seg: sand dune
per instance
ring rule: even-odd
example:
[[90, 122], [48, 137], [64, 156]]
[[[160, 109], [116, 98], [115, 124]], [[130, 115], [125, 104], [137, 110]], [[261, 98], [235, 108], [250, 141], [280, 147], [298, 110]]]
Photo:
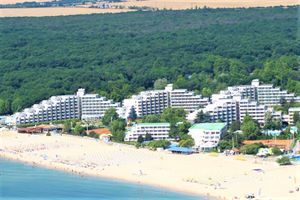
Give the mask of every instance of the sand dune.
[[36, 17], [47, 16], [51, 16], [72, 15], [87, 14], [100, 13], [114, 13], [127, 12], [131, 10], [125, 9], [99, 9], [89, 8], [69, 7], [60, 7], [56, 8], [52, 7], [54, 8], [18, 8], [0, 9], [0, 17], [28, 17], [32, 16]]
[[[300, 165], [281, 167], [273, 161], [256, 160], [252, 157], [246, 157], [246, 161], [229, 156], [213, 156], [206, 154], [196, 154], [187, 156], [170, 154], [165, 152], [155, 152], [144, 149], [135, 149], [135, 147], [118, 144], [105, 144], [94, 139], [69, 136], [54, 136], [48, 137], [44, 135], [24, 135], [13, 133], [0, 133], [0, 156], [38, 164], [44, 166], [76, 173], [83, 175], [86, 174], [130, 181], [132, 182], [152, 185], [195, 194], [217, 197], [221, 199], [244, 199], [244, 195], [248, 193], [253, 193], [261, 199], [284, 199], [295, 200], [300, 198], [300, 192], [295, 192], [295, 188], [300, 186]], [[252, 169], [262, 169], [264, 172], [257, 172]], [[289, 192], [293, 189], [293, 193]]]

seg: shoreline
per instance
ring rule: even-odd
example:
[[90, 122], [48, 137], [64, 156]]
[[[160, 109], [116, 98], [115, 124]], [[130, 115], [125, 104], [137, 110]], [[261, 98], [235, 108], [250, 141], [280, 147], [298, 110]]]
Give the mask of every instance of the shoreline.
[[[252, 157], [244, 156], [244, 159], [239, 159], [239, 157], [222, 155], [214, 156], [207, 154], [177, 155], [165, 152], [156, 152], [145, 149], [137, 149], [132, 146], [117, 143], [107, 144], [91, 138], [84, 138], [67, 135], [55, 135], [51, 136], [18, 134], [14, 132], [0, 134], [0, 157], [6, 159], [48, 169], [57, 170], [81, 176], [88, 176], [105, 179], [144, 185], [149, 187], [162, 188], [168, 191], [199, 197], [205, 199], [244, 199], [245, 194], [254, 193], [256, 197], [258, 191], [263, 190], [259, 199], [276, 199], [286, 197], [291, 200], [300, 198], [300, 192], [289, 193], [289, 190], [294, 189], [295, 185], [290, 177], [300, 180], [300, 165], [289, 166], [285, 167], [279, 166], [274, 161], [258, 159], [257, 161]], [[264, 173], [258, 173], [252, 169], [263, 169]], [[274, 181], [279, 182], [274, 186]]]
[[0, 152], [0, 159], [2, 159], [20, 163], [23, 164], [35, 167], [38, 167], [46, 169], [59, 171], [70, 174], [83, 177], [90, 177], [104, 179], [112, 181], [115, 181], [139, 185], [148, 186], [160, 189], [162, 188], [167, 191], [172, 192], [178, 193], [191, 196], [199, 197], [203, 199], [204, 200], [208, 200], [207, 197], [210, 200], [219, 200], [224, 199], [219, 197], [219, 198], [213, 196], [206, 196], [205, 194], [193, 192], [188, 192], [183, 190], [179, 190], [169, 187], [164, 186], [157, 184], [157, 185], [145, 183], [141, 183], [140, 181], [124, 179], [122, 178], [109, 176], [101, 175], [94, 173], [89, 173], [82, 171], [81, 172], [73, 169], [68, 169], [49, 164], [42, 163], [38, 163], [33, 161], [23, 160], [10, 155], [4, 154]]

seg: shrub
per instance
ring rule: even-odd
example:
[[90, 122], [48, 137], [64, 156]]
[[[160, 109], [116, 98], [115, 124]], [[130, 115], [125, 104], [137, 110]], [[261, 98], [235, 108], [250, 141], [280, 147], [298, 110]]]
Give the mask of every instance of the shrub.
[[155, 140], [157, 141], [152, 141], [147, 144], [147, 148], [148, 147], [151, 149], [156, 150], [158, 148], [164, 148], [164, 149], [166, 148], [171, 144], [170, 141], [164, 140]]
[[137, 141], [139, 143], [143, 143], [144, 141], [144, 137], [141, 135], [139, 135]]
[[277, 155], [282, 155], [283, 153], [278, 147], [274, 147], [273, 146], [272, 151], [273, 154], [279, 156]]
[[51, 133], [49, 132], [47, 132], [46, 136], [51, 136]]
[[253, 143], [255, 144], [250, 144], [242, 146], [240, 150], [242, 152], [240, 153], [247, 154], [256, 155], [258, 152], [260, 147], [261, 148], [266, 147], [263, 144], [259, 143]]
[[277, 159], [277, 163], [280, 165], [290, 165], [291, 163], [290, 158], [286, 156], [284, 156], [282, 157]]
[[195, 143], [193, 138], [189, 139], [180, 140], [179, 145], [181, 147], [192, 147], [196, 144]]
[[92, 132], [90, 132], [88, 136], [94, 138], [99, 139], [99, 135], [94, 132], [93, 130]]

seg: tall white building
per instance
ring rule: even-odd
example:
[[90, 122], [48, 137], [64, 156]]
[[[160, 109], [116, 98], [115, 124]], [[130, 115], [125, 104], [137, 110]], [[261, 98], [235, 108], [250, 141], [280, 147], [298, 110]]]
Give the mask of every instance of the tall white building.
[[189, 113], [190, 113], [196, 110], [197, 109], [205, 107], [209, 103], [209, 99], [208, 98], [204, 98], [200, 95], [195, 95], [194, 92], [188, 91], [185, 89], [175, 89], [169, 92], [170, 100], [170, 107], [175, 108], [182, 108]]
[[129, 99], [125, 99], [123, 102], [124, 112], [124, 116], [121, 117], [126, 118], [127, 118], [131, 109], [133, 106], [137, 114], [137, 116], [142, 116], [162, 113], [163, 110], [168, 107], [169, 103], [169, 99], [168, 92], [164, 90], [153, 90], [151, 91], [144, 91], [142, 92], [138, 95], [134, 95]]
[[130, 99], [125, 99], [123, 102], [123, 118], [127, 118], [130, 111], [131, 107], [134, 107], [138, 116], [142, 116], [154, 114], [158, 114], [162, 113], [165, 108], [169, 107], [178, 108], [182, 108], [189, 113], [199, 108], [206, 106], [209, 102], [209, 98], [204, 98], [200, 95], [195, 95], [194, 92], [188, 91], [185, 89], [173, 89], [173, 85], [169, 83], [164, 90], [158, 90], [144, 91], [137, 95], [133, 95]]
[[212, 122], [216, 122], [219, 120], [228, 124], [230, 124], [234, 121], [237, 121], [238, 119], [238, 105], [236, 100], [230, 99], [223, 99], [211, 104], [207, 105], [204, 109], [201, 109], [198, 111], [202, 110], [204, 113], [208, 113]]
[[61, 120], [68, 119], [75, 119], [80, 117], [80, 115], [79, 100], [77, 96], [71, 95], [64, 95], [60, 96], [52, 96], [49, 100], [45, 100], [38, 104], [34, 104], [31, 108], [26, 108], [21, 112], [13, 114], [13, 118], [16, 124], [27, 124], [40, 122], [51, 121]]
[[162, 140], [169, 139], [170, 125], [169, 123], [141, 123], [133, 125], [131, 128], [130, 128], [127, 130], [124, 141], [137, 141], [137, 140], [139, 136], [143, 136], [145, 139], [146, 134], [147, 134], [151, 135], [154, 140]]
[[277, 105], [281, 104], [281, 101], [285, 101], [289, 102], [294, 100], [295, 96], [294, 93], [288, 94], [286, 90], [282, 90], [278, 87], [273, 87], [273, 85], [265, 84], [266, 85], [261, 85], [257, 86], [256, 91], [257, 89], [257, 101], [261, 104], [269, 106]]
[[117, 108], [120, 104], [114, 103], [110, 100], [105, 100], [107, 99], [96, 94], [85, 94], [85, 89], [79, 89], [76, 95], [69, 95], [53, 96], [49, 99], [43, 101], [38, 104], [34, 104], [31, 108], [27, 108], [20, 112], [14, 114], [13, 118], [16, 124], [28, 124], [33, 123], [54, 121], [58, 120], [71, 119], [94, 119], [101, 118], [104, 114], [105, 110], [109, 108]]
[[300, 97], [296, 97], [294, 93], [289, 94], [286, 90], [282, 90], [278, 87], [275, 87], [271, 84], [261, 84], [259, 80], [255, 79], [251, 81], [251, 85], [241, 85], [228, 87], [227, 90], [223, 90], [218, 93], [220, 94], [216, 94], [212, 95], [212, 102], [218, 101], [220, 99], [229, 99], [233, 98], [238, 97], [241, 99], [248, 99], [253, 101], [257, 101], [260, 105], [264, 105], [271, 106], [278, 105], [284, 100], [289, 102], [292, 101], [298, 101]]
[[106, 110], [110, 108], [116, 108], [120, 107], [120, 103], [115, 103], [111, 100], [107, 100], [106, 97], [103, 97], [97, 94], [85, 94], [85, 93], [84, 89], [80, 89], [77, 94], [80, 100], [80, 103], [81, 119], [93, 120], [94, 119], [99, 119], [103, 117]]
[[264, 105], [257, 105], [259, 104], [255, 101], [251, 101], [248, 99], [244, 99], [239, 102], [239, 121], [242, 123], [244, 121], [244, 117], [247, 115], [248, 115], [258, 122], [260, 125], [264, 125], [265, 121], [265, 114], [267, 110], [267, 107]]

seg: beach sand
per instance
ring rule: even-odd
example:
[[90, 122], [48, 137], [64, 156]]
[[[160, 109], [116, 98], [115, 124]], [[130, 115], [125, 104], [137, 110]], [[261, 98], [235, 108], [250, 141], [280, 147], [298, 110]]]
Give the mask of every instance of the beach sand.
[[[204, 154], [184, 155], [178, 155], [165, 152], [156, 152], [145, 149], [136, 149], [135, 147], [121, 144], [106, 144], [97, 140], [89, 138], [83, 138], [74, 136], [60, 135], [53, 136], [18, 134], [14, 132], [0, 132], [0, 156], [42, 166], [66, 171], [84, 175], [90, 175], [122, 180], [143, 184], [150, 185], [198, 195], [202, 195], [222, 199], [244, 199], [245, 194], [252, 193], [260, 199], [272, 199], [293, 200], [300, 199], [300, 192], [295, 192], [295, 187], [300, 185], [300, 165], [287, 166], [283, 167], [272, 161], [256, 160], [252, 157], [248, 157], [243, 161], [240, 157]], [[252, 169], [262, 169], [264, 172], [257, 172]]]

